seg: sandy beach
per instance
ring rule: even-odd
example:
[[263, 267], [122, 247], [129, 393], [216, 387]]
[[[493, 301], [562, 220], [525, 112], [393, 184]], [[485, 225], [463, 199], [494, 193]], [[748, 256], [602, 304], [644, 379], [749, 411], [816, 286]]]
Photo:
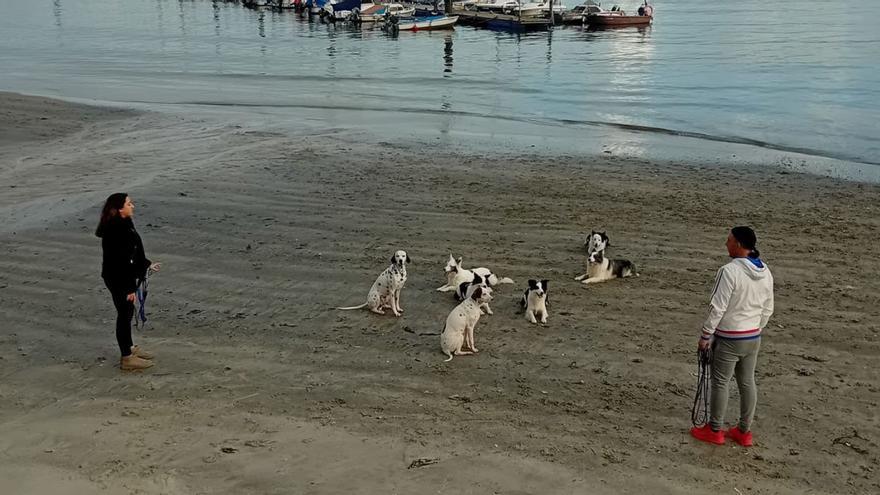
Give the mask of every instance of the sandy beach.
[[[540, 156], [430, 152], [413, 146], [368, 144], [341, 139], [335, 134], [304, 135], [253, 129], [239, 122], [93, 107], [0, 92], [0, 492], [9, 494], [568, 493], [864, 494], [880, 492], [880, 261], [876, 250], [880, 219], [880, 187], [767, 168], [625, 159], [597, 151], [597, 156]], [[729, 226], [751, 224], [776, 281], [776, 312], [765, 332], [758, 368], [759, 400], [753, 449], [700, 445], [688, 436], [696, 367], [696, 341], [716, 269], [727, 260], [724, 243]], [[112, 325], [116, 314], [100, 277], [101, 244], [93, 234], [101, 201], [113, 191], [127, 191], [138, 205], [135, 220], [150, 258], [165, 265], [150, 283], [149, 324], [134, 340], [157, 354], [156, 367], [143, 373], [121, 373]], [[444, 363], [437, 335], [455, 301], [433, 289], [444, 283], [443, 264], [450, 253], [464, 258], [465, 267], [486, 266], [517, 282], [497, 289], [493, 315], [484, 317], [475, 331], [480, 353]], [[334, 306], [359, 304], [395, 249], [406, 249], [413, 259], [402, 298], [404, 317], [335, 311]], [[593, 228], [609, 231], [612, 256], [634, 260], [642, 276], [584, 288], [572, 279], [584, 270], [583, 236]], [[528, 278], [548, 278], [552, 304], [547, 327], [531, 326], [516, 310]], [[739, 396], [733, 394], [727, 421], [734, 420]]]

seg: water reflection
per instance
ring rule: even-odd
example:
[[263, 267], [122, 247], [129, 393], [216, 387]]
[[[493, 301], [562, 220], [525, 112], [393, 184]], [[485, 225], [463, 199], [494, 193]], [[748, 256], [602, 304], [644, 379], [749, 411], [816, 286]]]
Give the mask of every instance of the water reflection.
[[62, 13], [61, 0], [53, 0], [53, 14], [55, 21], [55, 26], [62, 29]]
[[218, 0], [213, 0], [212, 5], [214, 25], [215, 36], [219, 37], [221, 33], [220, 18], [220, 6]]
[[184, 40], [188, 39], [187, 38], [187, 32], [183, 0], [178, 0], [178, 7], [179, 13], [178, 11], [179, 22], [181, 34]]
[[448, 73], [452, 73], [453, 69], [453, 42], [452, 35], [447, 34], [444, 39], [444, 53], [443, 57], [444, 63], [444, 77], [449, 77]]

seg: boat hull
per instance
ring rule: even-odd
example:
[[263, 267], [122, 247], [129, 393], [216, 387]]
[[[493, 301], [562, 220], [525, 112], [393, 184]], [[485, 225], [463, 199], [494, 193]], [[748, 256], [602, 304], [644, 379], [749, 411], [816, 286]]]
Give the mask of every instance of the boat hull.
[[453, 29], [458, 19], [457, 15], [447, 17], [411, 22], [400, 22], [398, 29], [402, 31], [442, 30]]
[[637, 26], [644, 26], [650, 24], [653, 18], [652, 16], [638, 16], [616, 15], [587, 15], [585, 21], [588, 25], [600, 27], [614, 27]]

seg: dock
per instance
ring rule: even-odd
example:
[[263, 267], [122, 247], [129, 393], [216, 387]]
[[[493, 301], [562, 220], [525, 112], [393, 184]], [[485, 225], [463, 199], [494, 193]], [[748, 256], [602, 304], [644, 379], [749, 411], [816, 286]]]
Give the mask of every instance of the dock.
[[550, 29], [551, 21], [549, 18], [541, 17], [521, 17], [514, 15], [510, 15], [479, 11], [452, 9], [451, 11], [447, 11], [448, 15], [458, 16], [458, 24], [501, 30], [521, 31], [538, 31]]

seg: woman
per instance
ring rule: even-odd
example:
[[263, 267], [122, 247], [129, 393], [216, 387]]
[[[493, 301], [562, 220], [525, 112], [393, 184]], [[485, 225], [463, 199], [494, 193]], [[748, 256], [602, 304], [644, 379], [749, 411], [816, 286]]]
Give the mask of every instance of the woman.
[[[752, 446], [753, 440], [750, 428], [756, 407], [757, 395], [754, 374], [761, 341], [761, 332], [767, 323], [774, 310], [773, 277], [768, 267], [764, 264], [756, 247], [756, 234], [750, 227], [734, 227], [729, 233], [726, 245], [729, 255], [733, 260], [719, 269], [717, 274], [708, 317], [704, 323], [698, 349], [713, 349], [709, 424], [690, 430], [694, 437], [707, 443], [724, 444], [725, 435], [744, 447]], [[722, 430], [728, 398], [728, 384], [735, 374], [740, 396], [740, 415], [738, 425], [725, 432]]]
[[130, 197], [125, 193], [114, 193], [108, 197], [103, 207], [96, 235], [102, 239], [103, 258], [102, 269], [102, 277], [111, 294], [114, 305], [117, 311], [116, 330], [116, 337], [122, 355], [120, 368], [124, 370], [140, 370], [153, 366], [151, 354], [133, 345], [131, 333], [131, 321], [134, 314], [137, 285], [145, 278], [147, 270], [159, 271], [160, 263], [152, 263], [145, 256], [142, 242], [133, 224], [134, 205]]

